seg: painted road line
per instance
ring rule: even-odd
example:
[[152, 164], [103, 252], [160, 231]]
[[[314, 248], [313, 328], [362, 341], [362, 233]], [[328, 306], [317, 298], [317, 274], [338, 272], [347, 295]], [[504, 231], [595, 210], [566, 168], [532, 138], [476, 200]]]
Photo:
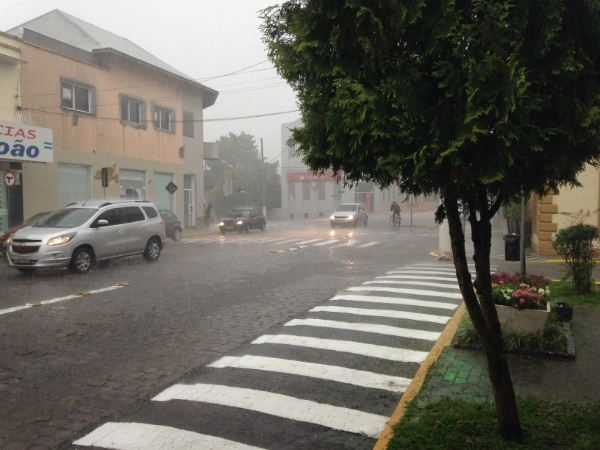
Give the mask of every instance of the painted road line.
[[450, 319], [450, 317], [402, 311], [392, 310], [377, 310], [360, 308], [356, 308], [332, 306], [318, 306], [308, 311], [311, 312], [323, 312], [347, 314], [360, 315], [364, 316], [379, 317], [393, 318], [427, 322], [446, 324]]
[[387, 297], [363, 295], [341, 294], [333, 297], [329, 301], [336, 301], [340, 300], [361, 302], [378, 303], [403, 305], [407, 305], [431, 308], [454, 310], [459, 306], [451, 303], [445, 303], [433, 301], [426, 301], [413, 299], [394, 297]]
[[347, 353], [356, 354], [364, 356], [396, 361], [403, 362], [422, 363], [427, 356], [428, 352], [369, 344], [351, 341], [347, 341], [290, 335], [263, 335], [252, 342], [252, 344], [275, 344], [288, 345]]
[[84, 295], [78, 294], [70, 295], [58, 298], [40, 301], [38, 302], [31, 302], [25, 305], [0, 310], [0, 315], [6, 314], [18, 311], [29, 308], [33, 306], [38, 306], [50, 304], [79, 298], [84, 296], [101, 293], [118, 289], [125, 287], [123, 286], [115, 285], [90, 291], [89, 291]]
[[86, 436], [74, 442], [74, 445], [126, 450], [162, 450], [166, 449], [175, 450], [261, 450], [260, 448], [239, 443], [221, 438], [165, 426], [136, 423], [120, 423], [110, 422], [101, 426]]
[[370, 243], [363, 244], [356, 247], [357, 248], [365, 248], [376, 245], [380, 242], [368, 242]]
[[389, 292], [399, 294], [408, 294], [424, 296], [437, 297], [456, 299], [462, 300], [462, 295], [457, 293], [448, 293], [435, 291], [425, 290], [410, 289], [400, 288], [384, 287], [372, 286], [358, 286], [356, 287], [352, 287], [345, 289], [349, 291], [360, 292], [376, 291], [379, 292]]
[[322, 239], [314, 239], [310, 240], [306, 240], [298, 243], [295, 245], [300, 245], [298, 246], [309, 244], [320, 241], [322, 241]]
[[449, 289], [461, 289], [457, 284], [447, 284], [431, 282], [413, 281], [386, 280], [375, 280], [361, 283], [364, 285], [375, 284], [384, 284], [405, 285], [418, 286], [435, 287]]
[[344, 242], [344, 243], [336, 245], [330, 248], [338, 248], [346, 246], [346, 247], [351, 246], [355, 245], [354, 244], [350, 242]]
[[410, 379], [335, 366], [291, 360], [258, 356], [247, 355], [240, 357], [224, 357], [206, 367], [221, 368], [227, 367], [258, 370], [296, 375], [327, 380], [369, 388], [386, 390], [394, 392], [403, 392], [410, 383]]
[[6, 314], [18, 311], [32, 307], [32, 305], [26, 305], [22, 306], [18, 306], [0, 310], [0, 315]]
[[433, 341], [437, 340], [441, 334], [440, 332], [433, 332], [375, 324], [355, 323], [341, 322], [328, 320], [314, 319], [294, 319], [283, 326], [308, 326], [349, 330], [362, 332], [366, 332], [380, 334], [417, 339]]
[[167, 389], [151, 400], [158, 401], [181, 400], [209, 403], [250, 410], [288, 419], [321, 425], [335, 430], [339, 430], [366, 435], [370, 437], [377, 438], [388, 421], [387, 417], [346, 408], [334, 406], [296, 398], [289, 396], [251, 389], [210, 384], [183, 385], [179, 384]]
[[331, 239], [326, 241], [314, 244], [312, 245], [315, 246], [320, 246], [329, 245], [333, 244], [342, 240], [343, 239]]
[[420, 275], [386, 275], [384, 276], [378, 276], [374, 278], [379, 279], [404, 279], [421, 280], [442, 281], [446, 281], [450, 282], [457, 283], [457, 277], [448, 277]]

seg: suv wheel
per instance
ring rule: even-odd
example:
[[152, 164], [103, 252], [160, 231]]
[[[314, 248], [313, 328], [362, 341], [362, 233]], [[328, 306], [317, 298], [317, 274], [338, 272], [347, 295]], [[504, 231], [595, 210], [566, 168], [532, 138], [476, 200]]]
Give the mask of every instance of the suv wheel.
[[73, 272], [80, 274], [84, 274], [90, 271], [94, 263], [94, 257], [93, 253], [91, 249], [86, 247], [81, 247], [76, 249], [71, 258], [69, 269]]
[[159, 257], [161, 252], [161, 248], [160, 244], [156, 238], [151, 238], [148, 242], [144, 251], [143, 256], [146, 261], [152, 262], [156, 261]]
[[172, 239], [174, 241], [180, 241], [182, 236], [182, 231], [180, 228], [176, 228], [173, 230]]
[[244, 229], [244, 231], [247, 235], [249, 233], [250, 229], [250, 228], [249, 224], [247, 224]]
[[366, 227], [368, 224], [368, 215], [365, 219], [364, 224]]
[[266, 227], [265, 223], [263, 223], [265, 222], [261, 223], [260, 229], [263, 233], [265, 231]]

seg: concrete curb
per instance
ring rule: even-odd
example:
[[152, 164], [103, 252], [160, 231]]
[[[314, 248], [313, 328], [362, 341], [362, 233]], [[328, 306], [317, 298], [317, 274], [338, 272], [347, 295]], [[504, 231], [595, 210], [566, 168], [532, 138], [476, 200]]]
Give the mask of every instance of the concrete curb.
[[408, 403], [414, 399], [421, 390], [427, 374], [433, 363], [437, 361], [445, 347], [450, 344], [466, 311], [466, 308], [463, 302], [447, 325], [426, 359], [418, 370], [402, 397], [399, 403], [374, 447], [373, 450], [386, 450], [394, 432], [394, 428], [402, 419], [406, 411]]

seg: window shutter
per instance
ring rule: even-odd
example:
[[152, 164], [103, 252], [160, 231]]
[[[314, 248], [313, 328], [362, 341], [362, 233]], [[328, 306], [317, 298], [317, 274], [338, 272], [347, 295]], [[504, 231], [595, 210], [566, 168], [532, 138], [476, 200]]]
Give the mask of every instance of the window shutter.
[[62, 207], [70, 203], [87, 200], [91, 199], [91, 179], [89, 166], [79, 166], [62, 164], [58, 164], [58, 206]]

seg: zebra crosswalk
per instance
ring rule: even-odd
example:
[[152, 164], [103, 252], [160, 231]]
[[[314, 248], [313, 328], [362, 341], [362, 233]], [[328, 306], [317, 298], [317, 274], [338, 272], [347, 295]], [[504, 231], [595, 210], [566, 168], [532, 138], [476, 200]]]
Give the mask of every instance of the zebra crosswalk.
[[171, 386], [154, 396], [148, 407], [124, 417], [118, 422], [105, 423], [74, 442], [75, 446], [130, 450], [137, 449], [254, 449], [371, 448], [386, 425], [397, 403], [462, 300], [456, 291], [457, 283], [448, 264], [440, 263], [404, 265], [356, 286], [351, 286], [300, 316], [288, 321], [279, 329], [258, 337], [246, 346], [209, 364], [193, 378]]
[[342, 238], [315, 238], [311, 239], [299, 238], [279, 238], [257, 237], [239, 237], [230, 239], [219, 236], [214, 237], [196, 238], [186, 239], [173, 243], [177, 245], [188, 244], [256, 244], [278, 246], [282, 246], [278, 250], [274, 250], [273, 253], [282, 253], [312, 247], [322, 247], [339, 248], [344, 247], [348, 248], [363, 249], [380, 244], [380, 242], [373, 241], [369, 242], [362, 242], [356, 239], [349, 240]]

